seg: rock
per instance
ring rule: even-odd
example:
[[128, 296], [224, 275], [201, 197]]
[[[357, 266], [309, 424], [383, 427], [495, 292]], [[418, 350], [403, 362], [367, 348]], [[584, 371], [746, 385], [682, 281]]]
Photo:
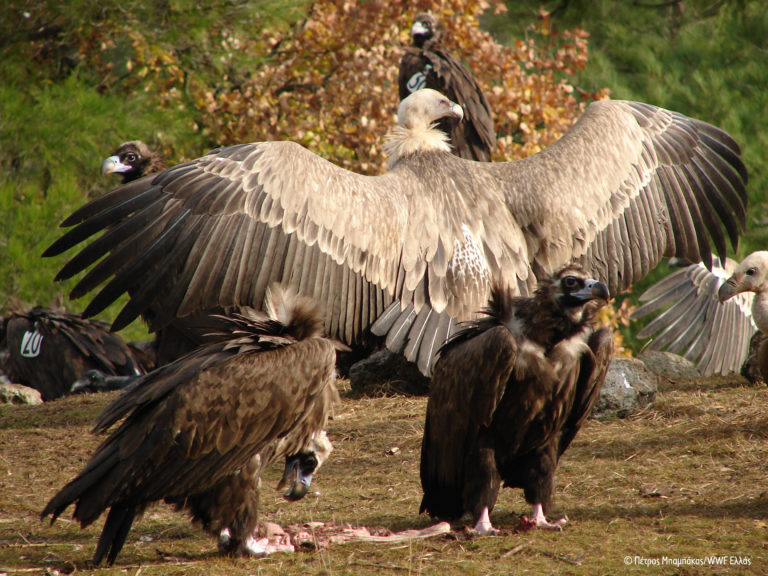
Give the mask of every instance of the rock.
[[38, 405], [43, 403], [40, 392], [36, 389], [18, 384], [14, 384], [4, 379], [0, 381], [0, 404], [10, 404], [19, 405], [23, 404], [32, 405]]
[[665, 378], [678, 379], [688, 379], [690, 380], [702, 378], [702, 374], [695, 364], [679, 355], [665, 351], [645, 350], [638, 357], [645, 365], [649, 370]]
[[592, 413], [592, 417], [601, 419], [624, 418], [645, 408], [653, 402], [660, 380], [660, 376], [650, 371], [641, 360], [623, 357], [614, 357], [609, 367], [604, 385]]
[[427, 395], [429, 387], [429, 379], [421, 374], [416, 364], [409, 362], [400, 354], [394, 354], [387, 350], [379, 350], [368, 357], [353, 364], [349, 370], [350, 387], [356, 392], [367, 395], [379, 395], [393, 392], [420, 395]]

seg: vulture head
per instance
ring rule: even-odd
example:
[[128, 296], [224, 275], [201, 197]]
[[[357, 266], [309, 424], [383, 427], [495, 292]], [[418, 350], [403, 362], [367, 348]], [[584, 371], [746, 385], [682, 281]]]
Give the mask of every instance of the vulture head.
[[314, 473], [318, 470], [327, 459], [333, 449], [332, 445], [324, 429], [315, 435], [310, 446], [296, 454], [287, 456], [283, 475], [276, 489], [283, 492], [283, 496], [286, 500], [293, 501], [299, 500], [307, 494], [313, 478]]
[[463, 120], [463, 111], [461, 107], [436, 90], [425, 88], [415, 92], [401, 101], [398, 111], [397, 124], [388, 135], [384, 148], [385, 152], [389, 155], [389, 164], [391, 168], [397, 161], [405, 156], [418, 152], [439, 150], [450, 152], [449, 136], [437, 128], [437, 122], [443, 119], [458, 121]]
[[738, 265], [732, 275], [728, 279], [720, 288], [718, 292], [718, 297], [720, 302], [724, 302], [737, 294], [748, 291], [758, 293], [768, 289], [768, 251], [758, 251], [750, 254]]
[[582, 324], [591, 322], [595, 314], [610, 298], [607, 286], [600, 281], [590, 278], [580, 266], [574, 264], [570, 264], [561, 268], [552, 276], [541, 280], [536, 291], [536, 300], [542, 310], [546, 309], [551, 306], [550, 310], [562, 312], [562, 316], [575, 324]]
[[422, 13], [417, 15], [411, 28], [410, 34], [413, 40], [413, 45], [421, 49], [427, 43], [435, 43], [439, 42], [442, 35], [442, 31], [440, 23], [434, 16], [428, 13]]
[[164, 170], [164, 164], [158, 153], [152, 151], [143, 141], [127, 141], [120, 145], [113, 155], [103, 160], [101, 168], [103, 174], [110, 174], [114, 173], [122, 175], [122, 182], [126, 183], [138, 179], [144, 175]]

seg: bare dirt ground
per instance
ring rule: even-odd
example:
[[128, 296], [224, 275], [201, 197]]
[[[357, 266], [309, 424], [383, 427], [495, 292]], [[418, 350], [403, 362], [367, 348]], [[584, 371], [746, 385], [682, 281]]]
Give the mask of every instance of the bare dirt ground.
[[[504, 489], [491, 518], [502, 533], [497, 537], [468, 538], [461, 522], [448, 534], [417, 540], [337, 543], [322, 539], [320, 548], [301, 547], [294, 553], [277, 553], [263, 559], [220, 558], [214, 541], [183, 515], [162, 504], [152, 507], [132, 529], [114, 568], [94, 567], [89, 563], [103, 520], [82, 531], [67, 512], [52, 526], [37, 517], [49, 498], [81, 469], [100, 439], [89, 433], [92, 420], [115, 393], [67, 398], [36, 407], [0, 407], [0, 573], [17, 574], [95, 573], [141, 575], [338, 574], [764, 574], [768, 573], [768, 387], [750, 387], [741, 378], [666, 382], [653, 407], [627, 420], [589, 421], [559, 466], [553, 516], [567, 515], [570, 521], [563, 532], [517, 531], [520, 515], [529, 511], [519, 490]], [[286, 503], [274, 489], [280, 470], [269, 470], [261, 499], [264, 520], [325, 535], [342, 532], [346, 528], [366, 528], [375, 535], [429, 527], [436, 522], [417, 513], [421, 495], [417, 472], [426, 398], [418, 397], [353, 398], [348, 392], [328, 430], [336, 450], [315, 479], [314, 492], [298, 503]]]

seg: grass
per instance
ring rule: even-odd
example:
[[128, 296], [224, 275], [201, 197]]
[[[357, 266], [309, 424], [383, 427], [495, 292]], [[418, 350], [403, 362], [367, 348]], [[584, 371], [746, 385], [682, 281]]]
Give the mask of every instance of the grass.
[[[102, 522], [83, 530], [68, 518], [69, 511], [52, 526], [37, 517], [47, 500], [82, 467], [99, 440], [88, 433], [90, 422], [113, 394], [65, 398], [37, 407], [0, 407], [0, 571], [11, 574], [82, 573], [146, 575], [345, 574], [703, 574], [764, 574], [768, 566], [768, 498], [765, 483], [768, 454], [768, 387], [748, 387], [737, 377], [666, 383], [652, 408], [628, 420], [589, 421], [559, 467], [554, 515], [568, 514], [570, 521], [564, 532], [515, 532], [520, 514], [529, 512], [519, 490], [504, 489], [492, 517], [502, 536], [467, 539], [459, 525], [452, 535], [402, 544], [345, 543], [314, 551], [275, 554], [262, 560], [218, 558], [214, 541], [182, 515], [163, 505], [153, 506], [133, 528], [115, 567], [95, 569], [89, 564]], [[431, 520], [417, 513], [421, 495], [417, 471], [426, 398], [399, 396], [354, 399], [347, 390], [342, 406], [328, 429], [336, 449], [315, 480], [317, 491], [298, 503], [286, 504], [274, 490], [280, 470], [269, 470], [262, 494], [262, 518], [286, 525], [314, 521], [397, 530], [430, 526]], [[706, 562], [724, 557], [724, 566], [673, 565], [673, 561]]]

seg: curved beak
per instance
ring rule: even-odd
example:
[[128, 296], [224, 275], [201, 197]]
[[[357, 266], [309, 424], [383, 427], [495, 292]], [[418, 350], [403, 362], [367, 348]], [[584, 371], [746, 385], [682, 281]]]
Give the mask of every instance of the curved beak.
[[287, 457], [283, 476], [278, 484], [277, 489], [283, 492], [283, 496], [286, 500], [293, 501], [302, 499], [308, 492], [313, 478], [313, 474], [318, 464], [317, 460], [313, 452], [309, 451], [299, 453], [295, 455]]
[[610, 294], [606, 285], [598, 280], [590, 279], [585, 282], [585, 286], [580, 290], [571, 294], [571, 296], [581, 301], [585, 302], [596, 299], [607, 301], [610, 299]]
[[103, 175], [114, 173], [121, 173], [129, 171], [132, 167], [121, 162], [118, 156], [114, 155], [107, 158], [103, 161], [101, 167], [101, 171]]
[[733, 275], [718, 289], [718, 299], [720, 303], [722, 303], [741, 292]]

